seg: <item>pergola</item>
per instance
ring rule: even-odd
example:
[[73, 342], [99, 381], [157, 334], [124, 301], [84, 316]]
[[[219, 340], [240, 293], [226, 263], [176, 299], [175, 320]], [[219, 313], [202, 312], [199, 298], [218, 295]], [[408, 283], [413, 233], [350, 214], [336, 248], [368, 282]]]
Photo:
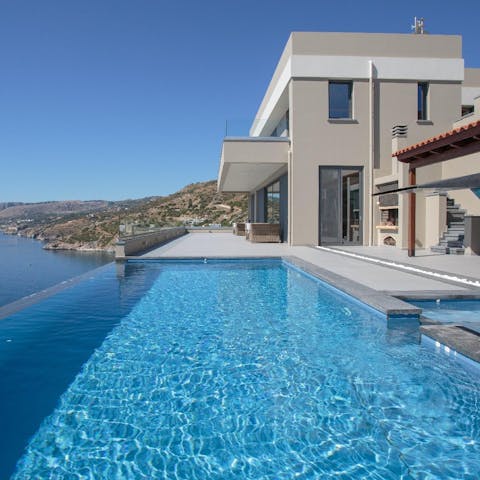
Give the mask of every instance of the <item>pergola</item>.
[[[431, 181], [427, 186], [416, 185], [416, 168], [431, 165], [475, 153], [480, 151], [480, 120], [467, 125], [457, 128], [398, 151], [392, 154], [399, 161], [409, 165], [409, 203], [408, 213], [409, 217], [408, 224], [408, 256], [415, 256], [415, 230], [416, 210], [415, 206], [416, 198], [415, 189], [422, 188], [443, 188], [448, 189], [448, 184], [443, 180], [436, 183]], [[464, 186], [464, 188], [480, 188], [480, 176], [473, 175], [473, 184]], [[457, 187], [463, 178], [451, 179], [452, 183], [456, 179]], [[471, 179], [465, 183], [472, 183]]]

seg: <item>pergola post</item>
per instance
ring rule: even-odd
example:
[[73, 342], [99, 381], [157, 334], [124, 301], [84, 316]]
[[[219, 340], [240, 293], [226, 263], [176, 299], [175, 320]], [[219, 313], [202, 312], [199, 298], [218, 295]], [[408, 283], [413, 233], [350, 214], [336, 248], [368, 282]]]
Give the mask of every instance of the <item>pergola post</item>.
[[[413, 191], [409, 193], [409, 208], [408, 231], [408, 257], [415, 257], [415, 242], [416, 232], [415, 228], [416, 220], [416, 195]], [[412, 186], [416, 185], [416, 169], [409, 165], [409, 185]]]

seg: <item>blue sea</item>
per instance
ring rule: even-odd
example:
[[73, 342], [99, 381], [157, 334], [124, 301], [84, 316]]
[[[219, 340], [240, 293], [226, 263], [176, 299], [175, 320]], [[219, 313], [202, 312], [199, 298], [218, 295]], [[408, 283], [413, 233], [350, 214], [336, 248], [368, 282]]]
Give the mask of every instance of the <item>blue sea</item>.
[[12, 235], [6, 235], [0, 232], [0, 306], [4, 305], [45, 289], [71, 278], [82, 274], [112, 261], [113, 255], [100, 252], [51, 251], [43, 250], [43, 243], [39, 241]]

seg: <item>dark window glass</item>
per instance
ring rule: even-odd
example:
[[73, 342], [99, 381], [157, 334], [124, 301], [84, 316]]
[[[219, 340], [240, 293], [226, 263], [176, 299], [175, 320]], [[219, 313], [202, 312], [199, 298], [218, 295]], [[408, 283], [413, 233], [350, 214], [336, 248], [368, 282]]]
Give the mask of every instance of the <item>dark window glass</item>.
[[352, 82], [329, 82], [329, 118], [334, 119], [348, 119], [352, 118]]
[[462, 105], [462, 109], [461, 113], [463, 117], [464, 116], [470, 114], [474, 112], [474, 106], [472, 105]]
[[276, 182], [266, 188], [266, 223], [280, 223], [280, 182]]
[[428, 83], [419, 83], [418, 86], [418, 117], [417, 115], [418, 120], [427, 120], [428, 118], [427, 106], [428, 90]]

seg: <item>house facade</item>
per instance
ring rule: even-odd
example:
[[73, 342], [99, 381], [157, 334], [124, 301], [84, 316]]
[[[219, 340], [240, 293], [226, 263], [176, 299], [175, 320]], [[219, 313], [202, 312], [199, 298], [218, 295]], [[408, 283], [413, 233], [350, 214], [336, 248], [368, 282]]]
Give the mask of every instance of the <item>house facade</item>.
[[[292, 245], [379, 244], [387, 241], [400, 247], [406, 247], [406, 220], [405, 201], [394, 195], [375, 197], [374, 193], [391, 190], [405, 183], [406, 167], [392, 157], [392, 131], [398, 149], [450, 129], [463, 115], [471, 115], [475, 97], [480, 95], [480, 69], [464, 69], [461, 37], [443, 35], [300, 32], [291, 34], [251, 127], [249, 137], [226, 137], [223, 143], [218, 182], [219, 191], [240, 191], [250, 193], [249, 215], [250, 221], [281, 223], [283, 240]], [[435, 165], [418, 172], [419, 181], [443, 174], [441, 166]], [[419, 245], [426, 245], [424, 227], [417, 228]], [[425, 211], [425, 200], [417, 196], [418, 211]]]

